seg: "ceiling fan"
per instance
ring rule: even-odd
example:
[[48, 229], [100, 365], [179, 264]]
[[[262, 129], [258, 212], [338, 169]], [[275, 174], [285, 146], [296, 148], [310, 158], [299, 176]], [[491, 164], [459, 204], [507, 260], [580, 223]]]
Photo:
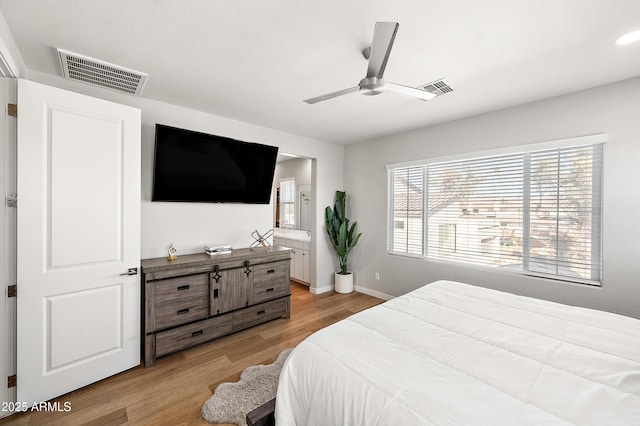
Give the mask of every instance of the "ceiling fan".
[[368, 52], [368, 65], [366, 77], [361, 80], [357, 86], [330, 93], [312, 98], [304, 100], [305, 103], [312, 104], [355, 92], [360, 92], [365, 95], [377, 95], [385, 91], [389, 91], [417, 98], [426, 101], [438, 95], [426, 91], [411, 87], [385, 81], [383, 77], [385, 69], [399, 25], [397, 22], [376, 22], [371, 47], [364, 52], [366, 58]]

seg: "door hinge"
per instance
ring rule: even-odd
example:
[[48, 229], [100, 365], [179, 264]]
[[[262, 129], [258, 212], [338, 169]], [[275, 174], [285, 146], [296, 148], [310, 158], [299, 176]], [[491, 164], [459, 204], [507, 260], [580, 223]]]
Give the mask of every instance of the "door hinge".
[[8, 297], [17, 297], [17, 285], [13, 284], [15, 285], [9, 285], [8, 288]]
[[17, 375], [13, 374], [15, 375], [8, 376], [7, 384], [7, 388], [17, 387]]
[[16, 117], [17, 119], [18, 109], [17, 104], [8, 103], [8, 107], [7, 111], [9, 116]]
[[9, 207], [17, 207], [17, 194], [8, 194], [6, 198], [6, 205]]

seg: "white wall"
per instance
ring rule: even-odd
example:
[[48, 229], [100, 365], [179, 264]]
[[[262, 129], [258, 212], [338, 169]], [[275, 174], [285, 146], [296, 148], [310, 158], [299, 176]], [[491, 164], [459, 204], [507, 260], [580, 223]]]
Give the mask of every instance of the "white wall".
[[26, 78], [28, 71], [11, 33], [1, 10], [0, 11], [0, 56], [3, 58], [11, 72], [10, 75], [17, 77]]
[[281, 179], [294, 177], [296, 186], [300, 185], [311, 184], [312, 164], [311, 159], [297, 158], [292, 159], [279, 162], [276, 167], [274, 181], [274, 185], [277, 186], [279, 180]]
[[[133, 96], [72, 81], [30, 70], [29, 78], [35, 81], [140, 108], [142, 112], [142, 157], [141, 254], [143, 258], [161, 257], [166, 256], [166, 247], [171, 242], [178, 250], [178, 255], [202, 252], [206, 243], [225, 243], [237, 248], [249, 246], [253, 241], [250, 235], [256, 229], [262, 232], [273, 227], [273, 202], [269, 205], [187, 203], [150, 202], [151, 195], [155, 124], [160, 123], [279, 147], [280, 151], [316, 159], [315, 194], [320, 207], [330, 203], [336, 190], [341, 188], [343, 183], [343, 146], [336, 145], [238, 121], [166, 103]], [[316, 263], [313, 267], [322, 272], [315, 277], [311, 286], [325, 289], [332, 284], [333, 259], [334, 255], [328, 241], [316, 239]], [[322, 227], [322, 215], [316, 215], [314, 234]]]
[[[564, 303], [606, 310], [640, 318], [640, 280], [640, 183], [640, 77], [630, 80], [401, 134], [348, 146], [345, 151], [348, 166], [345, 171], [345, 188], [350, 196], [349, 215], [352, 220], [357, 220], [363, 236], [349, 261], [355, 273], [356, 285], [364, 291], [397, 296], [438, 279], [449, 279]], [[598, 133], [608, 134], [608, 141], [604, 148], [603, 261], [603, 282], [600, 288], [449, 265], [430, 261], [386, 255], [386, 164], [569, 138]], [[437, 108], [438, 98], [430, 102], [432, 108]], [[380, 281], [374, 279], [374, 272], [380, 272]]]

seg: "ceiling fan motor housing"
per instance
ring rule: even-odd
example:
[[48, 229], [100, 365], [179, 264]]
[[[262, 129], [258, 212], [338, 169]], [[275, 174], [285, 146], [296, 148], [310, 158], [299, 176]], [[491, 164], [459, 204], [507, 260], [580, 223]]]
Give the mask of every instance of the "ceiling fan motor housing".
[[368, 96], [377, 95], [383, 92], [385, 88], [385, 82], [383, 78], [373, 77], [367, 77], [362, 79], [359, 83], [359, 89], [361, 93]]

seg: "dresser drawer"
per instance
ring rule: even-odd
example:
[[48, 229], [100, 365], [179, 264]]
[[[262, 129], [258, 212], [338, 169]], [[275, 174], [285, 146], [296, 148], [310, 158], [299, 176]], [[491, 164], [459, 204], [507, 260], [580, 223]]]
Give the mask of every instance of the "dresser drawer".
[[209, 308], [208, 303], [208, 297], [195, 298], [175, 301], [156, 306], [155, 317], [155, 326], [157, 330], [186, 323], [192, 321], [208, 317]]
[[184, 326], [174, 329], [156, 333], [156, 356], [160, 356], [185, 349], [187, 348], [230, 333], [232, 329], [232, 319], [230, 315], [207, 319], [206, 320]]
[[291, 261], [285, 260], [266, 264], [255, 265], [253, 273], [253, 284], [251, 294], [250, 303], [253, 304], [284, 296], [290, 294], [289, 270]]
[[232, 318], [232, 327], [233, 331], [239, 330], [253, 326], [286, 315], [289, 302], [288, 296], [283, 298], [253, 306], [241, 310], [230, 314]]
[[283, 261], [274, 262], [266, 264], [260, 264], [253, 266], [253, 283], [256, 284], [273, 281], [288, 281], [290, 262], [288, 259]]
[[161, 304], [175, 301], [180, 299], [208, 297], [209, 287], [209, 274], [204, 273], [193, 275], [166, 279], [155, 282], [155, 300], [156, 304]]
[[281, 297], [286, 296], [290, 294], [290, 285], [289, 281], [281, 280], [267, 281], [259, 283], [254, 283], [251, 294], [251, 300], [250, 304], [254, 304]]

